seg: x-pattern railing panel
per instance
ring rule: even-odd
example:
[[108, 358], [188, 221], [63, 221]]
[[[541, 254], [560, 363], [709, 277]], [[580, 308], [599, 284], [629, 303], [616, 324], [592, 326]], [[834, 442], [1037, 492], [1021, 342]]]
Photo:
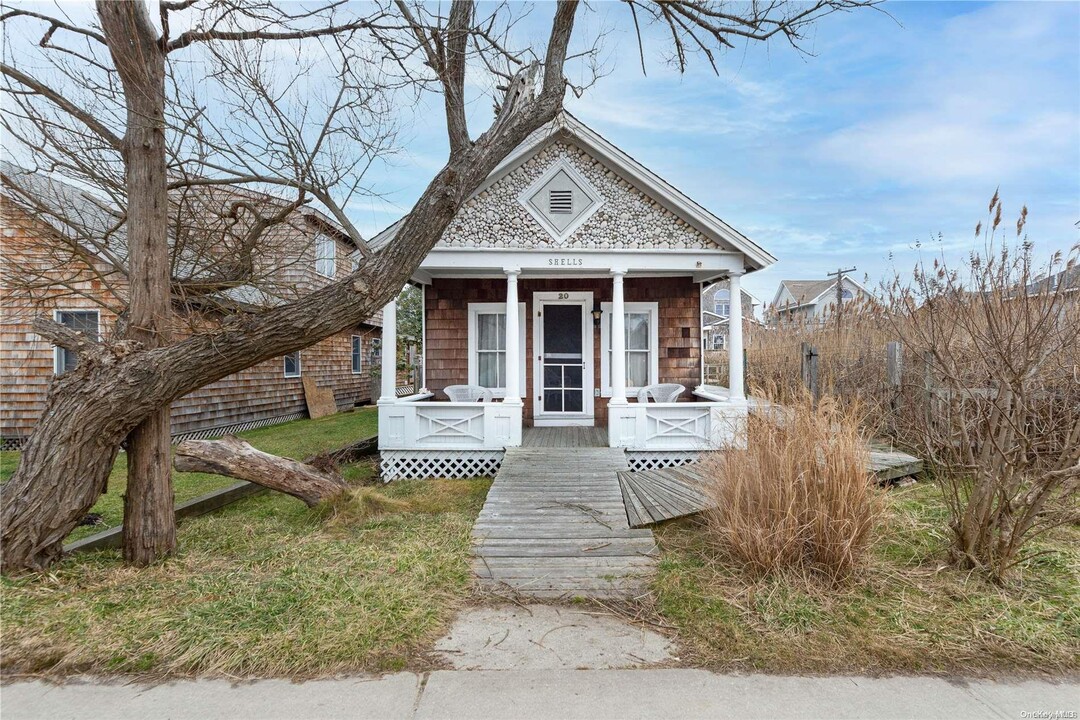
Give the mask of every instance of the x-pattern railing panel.
[[647, 428], [646, 441], [658, 438], [695, 438], [704, 440], [708, 439], [708, 427], [709, 411], [696, 411], [692, 414], [673, 414], [647, 413]]
[[467, 437], [483, 442], [484, 438], [484, 410], [479, 410], [466, 415], [458, 416], [421, 412], [417, 412], [417, 420], [426, 421], [427, 431], [420, 430], [417, 436], [418, 440], [434, 437], [439, 438], [452, 437], [456, 438]]

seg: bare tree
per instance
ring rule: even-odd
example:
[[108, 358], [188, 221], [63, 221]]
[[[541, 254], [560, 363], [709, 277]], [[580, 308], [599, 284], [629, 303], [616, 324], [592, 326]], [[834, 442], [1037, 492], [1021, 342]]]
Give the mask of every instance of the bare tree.
[[941, 259], [916, 268], [911, 282], [894, 281], [889, 288], [888, 324], [907, 346], [921, 354], [923, 412], [909, 413], [899, 430], [934, 464], [950, 514], [953, 556], [962, 567], [983, 569], [991, 578], [1001, 581], [1012, 567], [1032, 556], [1024, 548], [1033, 538], [1061, 524], [1078, 522], [1080, 489], [1080, 305], [1077, 301], [1080, 273], [1080, 245], [1052, 257], [1044, 275], [1037, 275], [1029, 242], [1022, 236], [1028, 210], [1024, 207], [1016, 224], [1016, 242], [1005, 240], [1001, 200], [995, 192], [987, 221], [975, 230], [986, 246], [958, 267]]
[[[401, 0], [356, 8], [336, 1], [294, 12], [261, 0], [160, 0], [155, 18], [143, 3], [98, 0], [96, 25], [19, 8], [0, 15], [6, 31], [14, 23], [44, 24], [40, 48], [66, 60], [66, 85], [6, 61], [0, 67], [7, 95], [17, 105], [28, 147], [48, 159], [47, 169], [77, 175], [115, 201], [116, 231], [82, 233], [107, 249], [114, 234], [125, 238], [116, 260], [130, 289], [122, 333], [102, 343], [38, 317], [34, 327], [43, 337], [80, 355], [79, 367], [53, 382], [44, 414], [26, 445], [17, 471], [0, 492], [4, 571], [45, 567], [59, 555], [62, 540], [100, 494], [121, 442], [127, 438], [131, 471], [125, 517], [127, 560], [142, 565], [170, 552], [175, 543], [168, 469], [167, 407], [173, 400], [203, 385], [271, 357], [312, 344], [371, 315], [396, 295], [470, 195], [514, 148], [559, 113], [565, 92], [564, 65], [570, 57], [591, 58], [596, 46], [586, 37], [581, 54], [569, 50], [579, 2], [562, 0], [554, 9], [544, 48], [516, 45], [509, 5], [479, 15], [477, 4], [461, 0], [446, 8]], [[214, 205], [209, 188], [230, 185], [270, 186], [291, 193], [284, 209], [314, 201], [343, 226], [361, 252], [358, 268], [351, 276], [261, 312], [230, 316], [209, 330], [172, 338], [168, 320], [185, 297], [209, 298], [223, 284], [250, 280], [250, 262], [221, 275], [221, 263], [177, 283], [190, 234], [170, 238], [168, 210], [190, 202]], [[375, 126], [393, 90], [440, 94], [445, 112], [449, 157], [401, 224], [394, 240], [375, 254], [349, 222], [342, 198], [362, 190], [363, 165], [384, 148]], [[702, 52], [715, 67], [715, 54], [739, 40], [759, 41], [781, 36], [797, 48], [803, 29], [828, 12], [875, 4], [875, 0], [822, 0], [814, 4], [678, 2], [644, 3], [628, 2], [640, 42], [643, 19], [669, 33], [681, 68], [691, 52]], [[320, 112], [286, 107], [275, 61], [306, 43], [315, 43], [337, 63], [337, 91], [325, 95]], [[487, 129], [474, 138], [467, 119], [466, 74], [473, 67], [494, 78], [495, 116]], [[256, 239], [288, 213], [256, 211], [249, 202], [246, 238]], [[213, 74], [234, 92], [205, 103], [189, 88]], [[203, 227], [195, 256], [222, 257], [212, 249], [225, 235]], [[370, 149], [358, 157], [344, 149], [352, 143]], [[296, 82], [311, 81], [311, 73], [289, 71]], [[76, 98], [66, 89], [94, 90]], [[78, 158], [64, 148], [80, 147]]]

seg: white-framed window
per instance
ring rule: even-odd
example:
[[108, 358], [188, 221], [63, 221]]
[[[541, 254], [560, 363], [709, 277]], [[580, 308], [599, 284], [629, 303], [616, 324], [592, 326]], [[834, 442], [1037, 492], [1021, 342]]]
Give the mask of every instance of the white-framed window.
[[331, 237], [325, 234], [321, 234], [317, 236], [315, 243], [315, 268], [317, 273], [326, 277], [334, 277], [336, 272], [337, 248], [337, 242]]
[[351, 335], [351, 372], [354, 374], [360, 374], [362, 371], [362, 337], [358, 335]]
[[284, 377], [289, 378], [301, 377], [301, 360], [300, 351], [294, 351], [283, 356], [283, 365]]
[[844, 287], [841, 291], [841, 300], [849, 300], [853, 298], [853, 294], [850, 289]]
[[[95, 340], [100, 340], [100, 314], [98, 310], [62, 310], [58, 309], [54, 311], [54, 321], [74, 331], [85, 333], [89, 337]], [[54, 372], [59, 375], [68, 372], [76, 367], [78, 360], [77, 354], [56, 345], [54, 349]]]
[[377, 364], [381, 361], [382, 353], [382, 338], [373, 338], [369, 344], [369, 348], [370, 360], [372, 364]]
[[717, 315], [724, 317], [730, 316], [730, 292], [726, 289], [721, 289], [716, 292], [714, 299], [714, 310]]
[[726, 335], [717, 332], [712, 335], [712, 350], [723, 350], [725, 347], [726, 339]]
[[[624, 325], [626, 349], [625, 374], [627, 391], [636, 391], [645, 386], [658, 383], [659, 372], [658, 367], [659, 352], [658, 329], [658, 304], [654, 302], [626, 302], [624, 306]], [[611, 363], [611, 303], [602, 303], [601, 330], [601, 379], [602, 395], [606, 397], [611, 395], [610, 367]]]
[[[468, 308], [468, 383], [490, 389], [495, 396], [505, 396], [507, 368], [506, 363], [506, 303], [469, 303]], [[525, 303], [519, 303], [519, 368], [519, 387], [525, 395]]]

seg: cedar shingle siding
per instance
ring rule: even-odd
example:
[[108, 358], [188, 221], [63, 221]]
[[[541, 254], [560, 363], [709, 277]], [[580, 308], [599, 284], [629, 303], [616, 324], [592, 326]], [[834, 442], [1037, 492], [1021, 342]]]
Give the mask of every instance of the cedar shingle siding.
[[[447, 399], [441, 390], [448, 385], [468, 383], [468, 303], [506, 302], [506, 280], [436, 278], [426, 289], [427, 340], [426, 357], [426, 385], [441, 399]], [[690, 278], [629, 278], [624, 281], [625, 302], [657, 302], [659, 317], [659, 381], [680, 383], [688, 389], [683, 399], [691, 399], [690, 391], [701, 383], [700, 346], [700, 286]], [[531, 424], [533, 411], [533, 320], [532, 293], [537, 292], [593, 292], [595, 302], [611, 302], [612, 283], [611, 279], [521, 279], [519, 283], [519, 300], [526, 303], [525, 351], [521, 354], [526, 364], [526, 383], [522, 390], [527, 397], [524, 404], [526, 423]], [[600, 327], [594, 329], [594, 387], [600, 387]], [[595, 402], [595, 425], [607, 426], [607, 398], [596, 397]]]
[[[3, 243], [0, 270], [0, 435], [4, 440], [18, 440], [28, 436], [44, 407], [48, 387], [53, 378], [53, 347], [31, 330], [32, 318], [56, 309], [92, 309], [101, 311], [100, 332], [108, 338], [115, 324], [115, 310], [123, 306], [114, 293], [100, 282], [96, 274], [75, 268], [58, 268], [47, 249], [50, 242], [56, 242], [52, 229], [30, 217], [11, 201], [0, 196], [0, 225]], [[283, 360], [279, 357], [222, 379], [177, 400], [172, 407], [172, 433], [179, 434], [307, 412], [301, 378], [284, 378]], [[314, 376], [320, 385], [332, 386], [339, 408], [371, 399], [371, 339], [381, 337], [380, 318], [373, 318], [370, 324], [362, 324], [301, 351], [302, 376]], [[288, 273], [300, 291], [313, 284], [303, 277], [305, 266], [313, 270], [314, 260], [312, 248], [304, 248]], [[27, 267], [40, 269], [44, 277], [65, 282], [30, 290], [23, 286]], [[351, 351], [353, 334], [362, 336], [362, 374], [352, 374]], [[337, 276], [348, 275], [348, 244], [338, 242]], [[122, 284], [117, 284], [117, 292], [127, 291]]]

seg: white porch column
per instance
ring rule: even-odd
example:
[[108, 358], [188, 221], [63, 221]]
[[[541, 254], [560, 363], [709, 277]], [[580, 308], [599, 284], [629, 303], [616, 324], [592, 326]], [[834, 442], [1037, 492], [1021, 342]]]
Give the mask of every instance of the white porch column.
[[384, 307], [383, 312], [381, 372], [381, 393], [378, 404], [389, 404], [395, 402], [396, 396], [397, 307], [396, 298]]
[[728, 337], [729, 369], [729, 385], [730, 399], [734, 401], [745, 401], [743, 354], [743, 315], [741, 297], [741, 279], [742, 271], [729, 273], [729, 296]]
[[625, 374], [625, 313], [623, 281], [626, 270], [613, 268], [611, 272], [613, 281], [612, 304], [612, 313], [610, 321], [610, 331], [612, 351], [610, 366], [610, 375], [612, 387], [612, 394], [608, 405], [627, 405]]
[[516, 268], [509, 268], [505, 270], [507, 278], [505, 337], [506, 379], [504, 403], [521, 404], [520, 380], [521, 350], [519, 343], [520, 332], [518, 302], [518, 277], [520, 270]]

